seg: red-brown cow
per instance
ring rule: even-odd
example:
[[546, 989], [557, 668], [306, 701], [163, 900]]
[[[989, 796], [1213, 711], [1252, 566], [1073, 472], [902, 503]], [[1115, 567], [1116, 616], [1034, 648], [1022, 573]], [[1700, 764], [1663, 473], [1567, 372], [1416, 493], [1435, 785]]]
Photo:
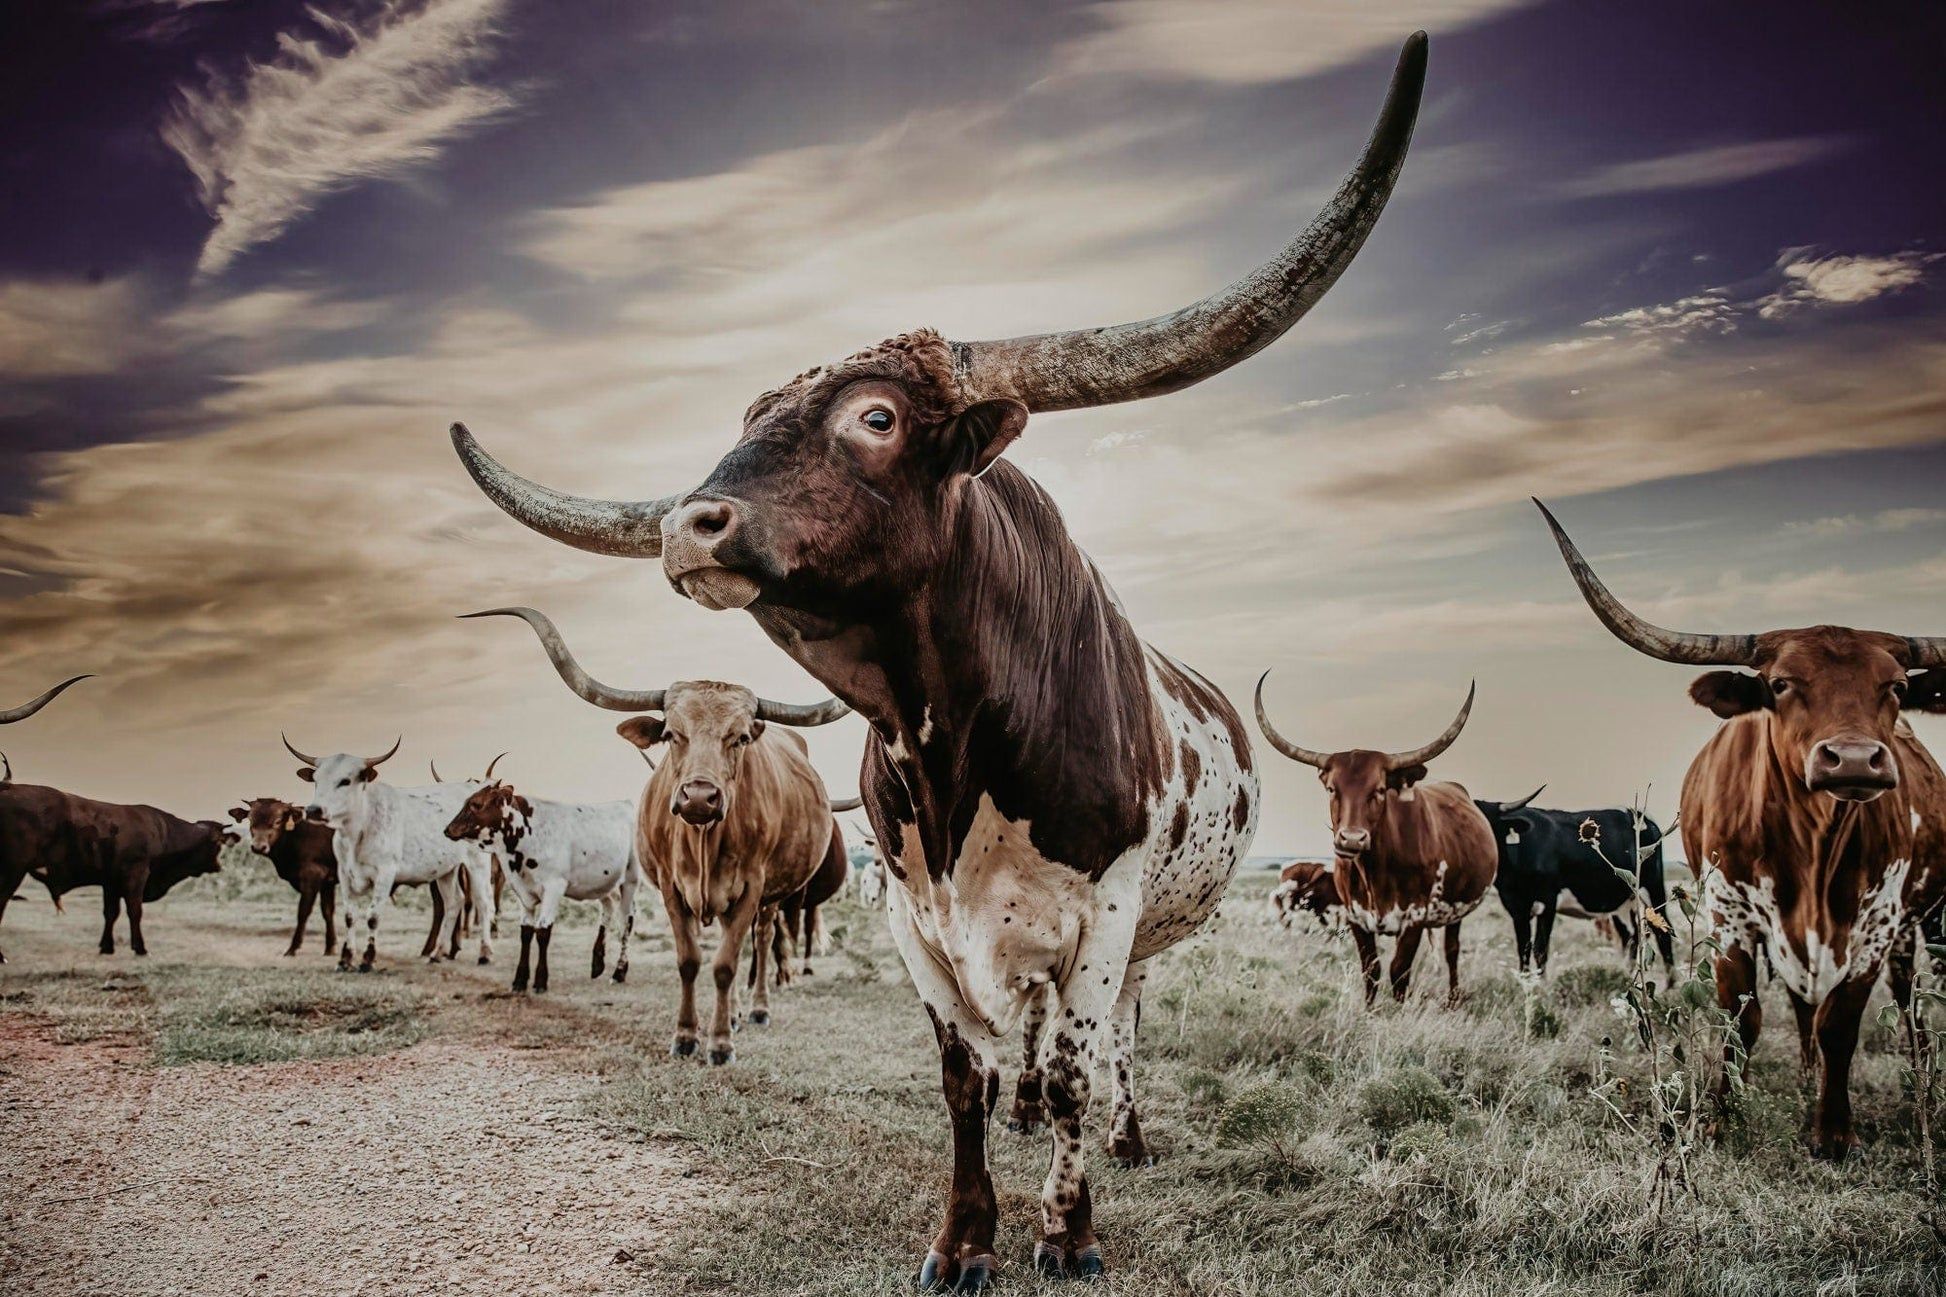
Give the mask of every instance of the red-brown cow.
[[1355, 750], [1325, 754], [1300, 747], [1279, 736], [1264, 710], [1261, 690], [1268, 671], [1256, 687], [1256, 715], [1265, 738], [1285, 756], [1316, 768], [1328, 793], [1335, 854], [1334, 881], [1361, 960], [1367, 1004], [1375, 1000], [1379, 986], [1378, 935], [1397, 937], [1389, 978], [1394, 999], [1404, 1000], [1423, 930], [1443, 927], [1450, 1003], [1459, 997], [1460, 924], [1481, 902], [1494, 880], [1499, 858], [1491, 829], [1465, 788], [1452, 782], [1424, 784], [1427, 763], [1445, 751], [1458, 737], [1471, 711], [1473, 691], [1448, 730], [1427, 746], [1401, 753]]
[[1271, 912], [1286, 927], [1303, 914], [1310, 914], [1329, 930], [1344, 923], [1343, 902], [1338, 889], [1334, 861], [1296, 860], [1281, 870], [1278, 886], [1274, 889], [1270, 899]]
[[1838, 1159], [1856, 1145], [1849, 1095], [1849, 1073], [1865, 1005], [1884, 965], [1899, 1003], [1910, 1000], [1915, 931], [1946, 899], [1946, 777], [1903, 719], [1900, 711], [1946, 711], [1946, 637], [1916, 638], [1826, 625], [1753, 634], [1695, 634], [1666, 631], [1634, 616], [1603, 586], [1550, 512], [1540, 506], [1575, 580], [1594, 613], [1617, 638], [1646, 655], [1677, 663], [1745, 668], [1707, 672], [1691, 684], [1691, 698], [1726, 721], [1691, 764], [1681, 797], [1681, 828], [1688, 859], [1703, 879], [1712, 930], [1723, 948], [1714, 963], [1718, 1004], [1737, 1019], [1739, 1038], [1729, 1046], [1725, 1077], [1755, 1043], [1763, 1017], [1754, 977], [1760, 948], [1792, 1001], [1805, 1068], [1822, 1067], [1818, 1100], [1808, 1130], [1813, 1153]]

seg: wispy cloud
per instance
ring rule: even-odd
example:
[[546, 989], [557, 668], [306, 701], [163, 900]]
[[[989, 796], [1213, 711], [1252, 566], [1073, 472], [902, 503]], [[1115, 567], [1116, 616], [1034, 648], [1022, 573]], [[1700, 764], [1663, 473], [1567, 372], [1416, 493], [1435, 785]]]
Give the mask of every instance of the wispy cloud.
[[1713, 287], [1672, 301], [1629, 308], [1586, 321], [1584, 328], [1620, 331], [1633, 336], [1661, 336], [1675, 340], [1695, 334], [1732, 334], [1753, 318], [1774, 322], [1812, 308], [1855, 306], [1918, 286], [1926, 280], [1928, 267], [1946, 258], [1946, 254], [1909, 250], [1886, 255], [1825, 254], [1811, 248], [1793, 248], [1782, 251], [1768, 272], [1735, 287]]
[[1782, 535], [1795, 539], [1826, 540], [1876, 533], [1896, 533], [1946, 523], [1946, 510], [1920, 507], [1883, 510], [1869, 514], [1846, 514], [1786, 522], [1778, 529]]
[[234, 78], [212, 71], [204, 85], [183, 87], [177, 109], [162, 128], [163, 138], [183, 159], [196, 177], [205, 207], [217, 221], [199, 258], [199, 273], [218, 274], [249, 248], [273, 239], [327, 196], [365, 179], [392, 176], [432, 160], [459, 135], [508, 110], [513, 100], [505, 91], [474, 83], [468, 77], [484, 60], [506, 0], [428, 0], [420, 7], [390, 2], [369, 22], [359, 27], [310, 9], [318, 35], [282, 34], [275, 58], [247, 65]]
[[1732, 184], [1803, 166], [1835, 156], [1849, 147], [1852, 141], [1841, 135], [1818, 135], [1707, 146], [1639, 160], [1607, 165], [1561, 183], [1556, 191], [1575, 198], [1604, 198], [1661, 191], [1708, 188]]

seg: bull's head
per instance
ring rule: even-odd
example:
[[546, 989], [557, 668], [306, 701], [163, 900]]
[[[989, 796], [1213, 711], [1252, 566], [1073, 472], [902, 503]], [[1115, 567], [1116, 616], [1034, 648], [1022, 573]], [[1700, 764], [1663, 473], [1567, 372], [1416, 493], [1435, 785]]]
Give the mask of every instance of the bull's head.
[[367, 785], [377, 778], [377, 767], [397, 753], [402, 741], [402, 736], [381, 756], [367, 757], [344, 753], [318, 758], [299, 751], [280, 734], [287, 751], [306, 764], [296, 771], [299, 778], [313, 785], [313, 795], [304, 812], [309, 819], [325, 823], [340, 833], [355, 823], [366, 804]]
[[1433, 742], [1409, 751], [1392, 753], [1370, 750], [1351, 750], [1334, 753], [1317, 752], [1284, 740], [1268, 718], [1262, 696], [1267, 670], [1258, 682], [1255, 698], [1257, 723], [1269, 743], [1288, 758], [1316, 768], [1328, 794], [1335, 853], [1355, 859], [1371, 847], [1375, 829], [1387, 812], [1387, 795], [1410, 797], [1412, 788], [1427, 775], [1427, 763], [1444, 752], [1459, 736], [1470, 714], [1475, 692], [1473, 686], [1453, 723]]
[[485, 454], [462, 425], [452, 426], [453, 443], [471, 475], [493, 501], [522, 523], [560, 542], [607, 555], [661, 558], [666, 576], [680, 592], [713, 609], [759, 606], [816, 618], [861, 621], [919, 586], [947, 549], [954, 502], [1020, 436], [1031, 413], [1099, 406], [1172, 392], [1212, 376], [1265, 348], [1298, 321], [1338, 278], [1359, 251], [1392, 191], [1412, 133], [1423, 84], [1427, 38], [1419, 32], [1405, 44], [1377, 127], [1356, 167], [1324, 210], [1277, 258], [1218, 293], [1174, 312], [1137, 323], [980, 342], [950, 342], [928, 329], [901, 335], [838, 363], [812, 370], [749, 406], [738, 443], [696, 490], [634, 503], [572, 497], [524, 480]]
[[284, 835], [296, 829], [302, 821], [304, 812], [294, 805], [277, 798], [259, 798], [229, 810], [232, 822], [227, 833], [234, 840], [248, 840], [251, 850], [258, 855], [268, 856]]
[[1770, 743], [1777, 760], [1809, 789], [1843, 801], [1868, 802], [1899, 786], [1900, 772], [1891, 742], [1901, 708], [1946, 713], [1946, 637], [1911, 637], [1832, 626], [1742, 634], [1700, 634], [1668, 631], [1636, 617], [1605, 588], [1550, 512], [1537, 501], [1585, 600], [1614, 636], [1646, 655], [1670, 662], [1745, 668], [1707, 672], [1691, 684], [1691, 698], [1721, 718], [1768, 713]]
[[670, 812], [696, 827], [712, 827], [725, 819], [745, 749], [761, 735], [767, 722], [803, 727], [823, 725], [844, 717], [850, 710], [835, 698], [811, 705], [784, 704], [762, 698], [743, 686], [709, 681], [679, 682], [665, 689], [625, 690], [603, 685], [582, 669], [549, 619], [532, 608], [505, 608], [464, 615], [468, 617], [517, 616], [533, 628], [563, 681], [582, 699], [609, 710], [662, 713], [631, 718], [618, 726], [618, 733], [644, 752], [662, 742], [670, 745], [673, 766]]
[[524, 835], [533, 813], [532, 803], [514, 791], [510, 785], [496, 781], [486, 783], [473, 791], [444, 830], [446, 837], [454, 841], [472, 841], [483, 847], [512, 849]]
[[1475, 804], [1486, 818], [1497, 841], [1503, 844], [1513, 844], [1533, 830], [1533, 818], [1523, 813], [1547, 786], [1543, 785], [1527, 796], [1516, 801], [1499, 802], [1475, 799]]

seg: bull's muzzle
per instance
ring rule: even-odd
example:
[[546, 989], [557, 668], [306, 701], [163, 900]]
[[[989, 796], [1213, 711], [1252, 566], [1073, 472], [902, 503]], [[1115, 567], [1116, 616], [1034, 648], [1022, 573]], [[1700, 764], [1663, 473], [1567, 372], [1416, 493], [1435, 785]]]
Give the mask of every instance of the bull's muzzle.
[[1899, 773], [1896, 759], [1888, 746], [1876, 739], [1826, 739], [1813, 745], [1806, 759], [1806, 784], [1812, 791], [1825, 792], [1841, 800], [1864, 802], [1873, 800], [1899, 785]]
[[1334, 835], [1334, 849], [1337, 854], [1344, 856], [1359, 856], [1369, 848], [1371, 838], [1368, 830], [1360, 828], [1345, 828], [1337, 831]]
[[708, 827], [721, 821], [724, 815], [724, 796], [720, 787], [706, 780], [685, 781], [676, 791], [671, 800], [671, 812], [693, 826]]
[[662, 559], [666, 577], [679, 592], [711, 610], [743, 609], [759, 595], [758, 586], [750, 578], [725, 567], [720, 553], [730, 549], [743, 527], [742, 513], [735, 502], [722, 499], [692, 499], [665, 516], [662, 522]]
[[327, 818], [325, 809], [320, 804], [312, 803], [305, 808], [305, 817], [312, 821], [321, 823], [326, 822]]

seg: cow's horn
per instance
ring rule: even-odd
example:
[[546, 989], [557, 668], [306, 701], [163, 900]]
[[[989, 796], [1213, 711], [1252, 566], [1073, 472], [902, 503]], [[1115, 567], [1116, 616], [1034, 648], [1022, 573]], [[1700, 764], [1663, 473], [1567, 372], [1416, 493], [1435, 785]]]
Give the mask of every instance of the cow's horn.
[[365, 765], [369, 768], [382, 764], [396, 754], [402, 743], [402, 734], [395, 739], [394, 744], [384, 753], [378, 756], [365, 758]]
[[436, 767], [436, 761], [429, 759], [429, 768], [432, 778], [435, 783], [442, 783], [444, 782]]
[[1599, 580], [1546, 505], [1535, 499], [1583, 596], [1599, 620], [1620, 640], [1646, 655], [1670, 662], [1698, 665], [1750, 666], [1756, 653], [1756, 635], [1699, 634], [1669, 631], [1640, 619], [1619, 602]]
[[829, 805], [832, 812], [837, 813], [859, 809], [862, 805], [862, 797], [853, 797], [831, 801]]
[[484, 452], [463, 424], [455, 422], [449, 430], [454, 448], [476, 483], [495, 504], [516, 520], [553, 540], [595, 553], [624, 557], [657, 558], [662, 553], [661, 520], [683, 499], [681, 494], [636, 503], [577, 497], [548, 488], [514, 474]]
[[320, 764], [319, 759], [295, 748], [281, 731], [280, 738], [288, 751], [307, 766], [315, 767]]
[[1256, 717], [1261, 731], [1266, 739], [1275, 749], [1292, 760], [1321, 769], [1328, 759], [1329, 754], [1301, 747], [1285, 739], [1278, 733], [1268, 717], [1264, 705], [1262, 695], [1263, 685], [1271, 671], [1266, 670], [1258, 681], [1255, 696]]
[[12, 782], [13, 774], [10, 762], [3, 751], [0, 751], [0, 784]]
[[1423, 89], [1428, 41], [1423, 31], [1405, 41], [1380, 118], [1355, 168], [1314, 221], [1275, 258], [1242, 279], [1193, 305], [1137, 323], [954, 345], [962, 390], [971, 400], [1012, 395], [1037, 412], [1104, 405], [1168, 393], [1208, 378], [1262, 350], [1292, 327], [1338, 279], [1365, 242], [1393, 190], [1412, 135]]
[[1906, 637], [1910, 658], [1909, 667], [1913, 669], [1928, 668], [1946, 668], [1946, 637]]
[[15, 708], [0, 710], [0, 724], [14, 723], [30, 717], [61, 693], [79, 681], [94, 677], [89, 674], [83, 674], [68, 679], [54, 686], [36, 698]]
[[533, 629], [564, 683], [581, 698], [605, 709], [630, 712], [661, 711], [667, 690], [625, 690], [612, 688], [594, 679], [576, 661], [553, 623], [542, 613], [527, 607], [509, 607], [461, 615], [462, 619], [492, 616], [512, 616], [522, 618]]
[[1544, 784], [1519, 801], [1500, 803], [1500, 810], [1503, 814], [1516, 812], [1524, 809], [1544, 791], [1546, 785]]
[[494, 777], [494, 772], [498, 762], [509, 753], [504, 751], [494, 758], [488, 765], [482, 778], [482, 782], [492, 782]]
[[761, 720], [797, 727], [819, 726], [833, 722], [849, 714], [850, 708], [834, 696], [816, 704], [805, 705], [780, 703], [758, 696], [756, 715]]
[[1426, 764], [1446, 751], [1460, 734], [1468, 718], [1475, 698], [1476, 686], [1476, 681], [1469, 686], [1467, 698], [1455, 719], [1441, 735], [1430, 743], [1411, 751], [1386, 754], [1386, 765], [1389, 770], [1398, 770]]

